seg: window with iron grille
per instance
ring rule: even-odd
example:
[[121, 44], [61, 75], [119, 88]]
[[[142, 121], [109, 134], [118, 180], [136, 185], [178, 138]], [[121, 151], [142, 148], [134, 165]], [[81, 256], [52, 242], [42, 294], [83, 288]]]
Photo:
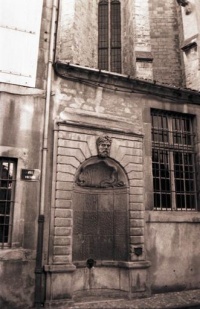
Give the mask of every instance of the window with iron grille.
[[15, 192], [16, 174], [16, 160], [13, 159], [0, 157], [0, 245], [2, 249], [5, 246], [9, 246], [11, 243], [11, 239], [12, 225], [13, 218], [14, 196]]
[[154, 199], [154, 210], [196, 210], [196, 187], [195, 166], [194, 135], [192, 124], [194, 117], [190, 115], [177, 113], [171, 113], [158, 110], [152, 110], [151, 117], [152, 115], [152, 161], [153, 177]]
[[99, 69], [109, 70], [114, 72], [121, 73], [121, 15], [120, 0], [110, 0], [112, 1], [104, 0], [99, 1], [98, 14], [98, 65]]

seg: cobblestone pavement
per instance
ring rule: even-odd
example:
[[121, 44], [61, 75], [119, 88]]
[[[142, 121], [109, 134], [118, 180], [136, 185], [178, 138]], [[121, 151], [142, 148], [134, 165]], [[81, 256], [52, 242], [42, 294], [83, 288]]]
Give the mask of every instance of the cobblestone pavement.
[[189, 290], [191, 291], [174, 292], [159, 294], [155, 294], [150, 297], [146, 298], [128, 300], [122, 299], [111, 300], [107, 299], [103, 300], [97, 300], [80, 302], [76, 302], [69, 308], [74, 309], [106, 309], [110, 308], [117, 309], [161, 309], [169, 308], [171, 309], [182, 308], [196, 308], [200, 309], [200, 290]]

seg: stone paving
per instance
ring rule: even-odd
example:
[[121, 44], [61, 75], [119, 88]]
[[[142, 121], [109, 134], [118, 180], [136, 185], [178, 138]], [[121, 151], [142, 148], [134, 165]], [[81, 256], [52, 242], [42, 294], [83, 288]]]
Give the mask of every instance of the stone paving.
[[168, 308], [173, 309], [180, 308], [184, 309], [188, 308], [196, 308], [200, 309], [200, 290], [189, 290], [191, 291], [174, 292], [159, 294], [155, 294], [150, 297], [146, 298], [128, 300], [122, 299], [117, 299], [113, 300], [109, 299], [101, 300], [89, 300], [81, 302], [76, 302], [69, 308], [74, 309], [106, 309], [110, 308], [117, 309], [161, 309]]

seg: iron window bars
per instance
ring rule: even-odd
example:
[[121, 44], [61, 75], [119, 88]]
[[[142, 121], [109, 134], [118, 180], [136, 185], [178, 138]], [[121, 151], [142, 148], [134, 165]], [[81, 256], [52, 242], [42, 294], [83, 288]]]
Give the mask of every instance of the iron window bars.
[[2, 249], [5, 246], [9, 246], [11, 243], [12, 224], [13, 220], [14, 195], [15, 194], [16, 172], [16, 160], [8, 158], [5, 158], [1, 157], [0, 160], [0, 245]]
[[120, 1], [116, 0], [112, 0], [111, 2], [107, 0], [102, 0], [99, 2], [98, 13], [98, 65], [99, 69], [108, 70], [114, 72], [121, 73], [121, 14]]
[[154, 200], [154, 210], [196, 210], [196, 206], [197, 202], [196, 197], [196, 184], [195, 169], [194, 134], [192, 124], [193, 116], [177, 113], [173, 113], [157, 110], [152, 110], [151, 117], [152, 115], [152, 160], [153, 178]]

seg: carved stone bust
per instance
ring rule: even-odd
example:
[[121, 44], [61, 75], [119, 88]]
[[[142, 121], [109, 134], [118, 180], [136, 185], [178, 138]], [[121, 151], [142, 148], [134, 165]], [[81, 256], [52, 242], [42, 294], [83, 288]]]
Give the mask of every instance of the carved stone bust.
[[103, 136], [98, 137], [97, 141], [96, 142], [97, 149], [98, 155], [99, 157], [104, 158], [108, 157], [110, 155], [110, 151], [112, 140], [109, 136], [105, 135]]

